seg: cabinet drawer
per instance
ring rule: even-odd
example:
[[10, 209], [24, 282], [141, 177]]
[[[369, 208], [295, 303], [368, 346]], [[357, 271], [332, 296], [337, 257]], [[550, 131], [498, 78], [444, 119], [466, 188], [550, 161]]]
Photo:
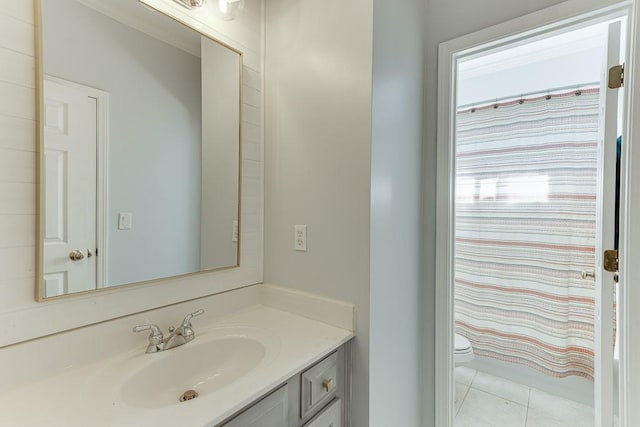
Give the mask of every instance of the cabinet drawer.
[[308, 423], [303, 427], [341, 427], [342, 414], [341, 405], [341, 399], [336, 399], [335, 401], [321, 412]]
[[338, 360], [337, 353], [334, 353], [329, 356], [304, 372], [301, 378], [301, 417], [305, 417], [333, 398], [338, 387]]

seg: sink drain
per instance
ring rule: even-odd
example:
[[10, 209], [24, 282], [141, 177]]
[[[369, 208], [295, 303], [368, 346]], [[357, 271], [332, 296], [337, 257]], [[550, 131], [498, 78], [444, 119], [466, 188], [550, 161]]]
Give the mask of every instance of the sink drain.
[[198, 393], [194, 390], [187, 390], [179, 397], [180, 402], [182, 402], [194, 399], [198, 397]]

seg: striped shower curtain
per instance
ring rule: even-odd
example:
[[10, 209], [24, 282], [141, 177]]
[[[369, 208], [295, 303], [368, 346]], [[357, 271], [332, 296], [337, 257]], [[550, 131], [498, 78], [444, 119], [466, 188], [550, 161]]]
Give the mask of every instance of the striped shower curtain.
[[476, 355], [524, 365], [555, 377], [580, 376], [593, 379], [594, 365], [594, 282], [581, 276], [582, 271], [593, 271], [595, 267], [595, 244], [599, 101], [599, 89], [591, 88], [458, 111], [456, 137], [455, 299], [456, 331], [471, 340]]

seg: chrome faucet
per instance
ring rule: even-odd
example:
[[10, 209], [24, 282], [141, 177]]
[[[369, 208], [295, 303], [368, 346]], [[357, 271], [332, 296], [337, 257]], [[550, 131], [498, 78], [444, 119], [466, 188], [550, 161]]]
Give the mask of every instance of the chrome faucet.
[[191, 323], [191, 319], [196, 316], [203, 314], [205, 310], [201, 309], [193, 313], [187, 315], [183, 320], [179, 328], [169, 327], [170, 337], [164, 338], [163, 334], [158, 326], [154, 324], [135, 326], [132, 332], [140, 332], [150, 330], [151, 334], [149, 335], [146, 353], [152, 353], [164, 351], [187, 343], [195, 338], [195, 333]]
[[157, 325], [153, 324], [149, 324], [147, 325], [142, 325], [133, 327], [133, 332], [141, 332], [147, 330], [151, 330], [151, 333], [148, 338], [148, 345], [145, 353], [152, 353], [164, 350], [163, 335], [160, 329]]

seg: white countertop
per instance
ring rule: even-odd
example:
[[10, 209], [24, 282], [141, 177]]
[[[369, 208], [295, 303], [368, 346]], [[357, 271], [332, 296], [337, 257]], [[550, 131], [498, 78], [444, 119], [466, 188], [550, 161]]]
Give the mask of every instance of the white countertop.
[[[128, 405], [122, 398], [121, 384], [133, 375], [130, 369], [137, 368], [193, 344], [188, 343], [181, 347], [155, 354], [145, 354], [146, 338], [141, 336], [139, 348], [83, 366], [72, 367], [64, 372], [5, 393], [0, 396], [0, 425], [5, 426], [132, 426], [214, 426], [311, 364], [325, 356], [353, 337], [351, 331], [268, 307], [259, 305], [242, 310], [206, 326], [196, 327], [196, 338], [193, 342], [208, 340], [230, 333], [255, 339], [263, 344], [266, 350], [264, 358], [257, 366], [235, 381], [217, 390], [206, 393], [191, 401], [158, 407], [136, 407]], [[41, 360], [46, 364], [46, 354], [41, 354]], [[179, 373], [180, 366], [174, 368]]]

